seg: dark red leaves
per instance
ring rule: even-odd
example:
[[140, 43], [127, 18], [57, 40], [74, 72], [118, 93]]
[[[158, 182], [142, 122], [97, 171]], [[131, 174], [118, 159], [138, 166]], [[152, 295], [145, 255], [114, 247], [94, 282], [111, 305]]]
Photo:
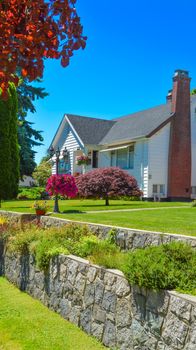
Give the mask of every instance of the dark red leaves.
[[76, 177], [76, 182], [78, 187], [79, 195], [82, 197], [97, 198], [106, 197], [110, 198], [114, 197], [133, 196], [138, 197], [142, 195], [142, 192], [139, 190], [136, 179], [125, 171], [119, 168], [113, 167], [106, 168], [102, 168], [91, 171], [83, 175]]
[[81, 48], [85, 48], [87, 38], [83, 36], [83, 30], [75, 6], [76, 0], [5, 0], [0, 2], [0, 40], [1, 44], [0, 59], [0, 86], [3, 91], [3, 96], [6, 96], [5, 90], [7, 89], [9, 81], [16, 83], [16, 68], [20, 71], [23, 76], [30, 80], [43, 76], [44, 60], [46, 58], [60, 59], [63, 67], [66, 67], [69, 63], [69, 57], [73, 56], [73, 51], [77, 50]]

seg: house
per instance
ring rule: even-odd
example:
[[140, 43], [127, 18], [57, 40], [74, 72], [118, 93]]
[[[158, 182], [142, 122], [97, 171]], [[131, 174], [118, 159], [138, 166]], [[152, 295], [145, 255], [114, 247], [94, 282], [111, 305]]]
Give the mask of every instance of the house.
[[[59, 173], [82, 173], [82, 167], [76, 164], [76, 157], [83, 154], [88, 155], [90, 159], [90, 164], [86, 166], [86, 171], [100, 167], [117, 166], [126, 170], [136, 178], [145, 198], [176, 200], [188, 200], [191, 198], [196, 198], [196, 95], [190, 96], [190, 81], [189, 72], [182, 70], [176, 70], [173, 77], [173, 89], [169, 91], [166, 99], [166, 103], [149, 109], [115, 119], [111, 120], [107, 120], [74, 115], [69, 114], [65, 114], [53, 139], [51, 145], [55, 149], [60, 148], [62, 154], [63, 149], [67, 150], [68, 157], [64, 159], [61, 154], [59, 165]], [[55, 165], [52, 172], [55, 173]]]

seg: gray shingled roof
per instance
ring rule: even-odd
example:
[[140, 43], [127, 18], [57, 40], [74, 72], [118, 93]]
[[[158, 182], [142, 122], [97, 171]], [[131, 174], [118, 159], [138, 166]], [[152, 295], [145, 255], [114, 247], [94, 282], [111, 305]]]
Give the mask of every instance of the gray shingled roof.
[[171, 103], [166, 103], [152, 108], [111, 120], [100, 119], [88, 117], [66, 114], [67, 117], [84, 144], [97, 144], [104, 145], [116, 143], [125, 141], [126, 142], [138, 137], [144, 137], [148, 135], [169, 119], [172, 115], [171, 110]]
[[142, 137], [146, 136], [152, 132], [163, 123], [171, 116], [171, 103], [167, 103], [162, 105], [132, 114], [124, 116], [115, 120], [116, 122], [109, 131], [103, 138], [100, 143], [104, 145], [122, 141], [127, 141], [138, 137]]
[[109, 131], [116, 122], [113, 120], [109, 120], [93, 118], [74, 115], [66, 114], [67, 117], [84, 144], [99, 144]]

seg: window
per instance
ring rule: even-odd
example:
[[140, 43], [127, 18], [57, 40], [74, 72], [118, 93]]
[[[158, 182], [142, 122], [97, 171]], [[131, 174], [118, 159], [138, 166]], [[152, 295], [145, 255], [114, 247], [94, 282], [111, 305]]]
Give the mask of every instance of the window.
[[94, 168], [98, 168], [98, 151], [92, 151], [92, 167]]
[[128, 160], [128, 164], [129, 162], [128, 167], [129, 169], [133, 169], [134, 167], [134, 147], [133, 145], [129, 147], [128, 152], [128, 158], [129, 156]]
[[124, 169], [126, 169], [128, 167], [127, 164], [128, 166], [127, 161], [128, 156], [127, 151], [127, 149], [119, 149], [118, 151], [117, 149], [116, 165], [121, 168]]
[[114, 166], [116, 166], [116, 155], [115, 151], [111, 151], [111, 164], [112, 168]]
[[192, 194], [195, 195], [196, 195], [196, 186], [192, 186]]
[[158, 185], [153, 185], [153, 193], [158, 193]]
[[115, 166], [119, 167], [123, 169], [133, 169], [134, 167], [134, 145], [129, 146], [129, 147], [111, 151], [111, 166]]
[[58, 173], [60, 174], [64, 174], [68, 173], [70, 169], [69, 170], [70, 166], [69, 162], [65, 162], [62, 158], [59, 162], [58, 167]]
[[159, 190], [160, 194], [163, 194], [164, 196], [165, 192], [165, 185], [161, 184], [163, 185], [159, 185]]
[[163, 184], [153, 184], [153, 194], [158, 194], [165, 195], [165, 185]]

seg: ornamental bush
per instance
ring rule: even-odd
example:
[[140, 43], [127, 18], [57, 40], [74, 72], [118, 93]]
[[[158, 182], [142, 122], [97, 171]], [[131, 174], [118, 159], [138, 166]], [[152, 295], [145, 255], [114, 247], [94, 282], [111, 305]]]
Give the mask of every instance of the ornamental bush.
[[46, 190], [50, 196], [56, 195], [60, 195], [64, 197], [73, 198], [77, 195], [78, 191], [78, 189], [76, 185], [75, 179], [72, 175], [66, 174], [62, 174], [64, 175], [53, 175], [49, 177], [47, 181]]
[[131, 284], [137, 285], [140, 287], [144, 287], [155, 290], [166, 289], [170, 290], [175, 289], [193, 294], [196, 294], [196, 251], [191, 246], [181, 242], [175, 242], [175, 241], [168, 244], [164, 244], [157, 247], [152, 246], [145, 249], [138, 249], [135, 251], [130, 253], [126, 264], [123, 268], [123, 271]]
[[109, 167], [107, 168], [100, 168], [89, 172], [79, 176], [76, 179], [79, 195], [86, 198], [104, 198], [106, 202], [106, 205], [109, 205], [109, 198], [122, 197], [126, 196], [131, 197], [135, 197], [139, 198], [142, 194], [142, 193], [138, 187], [136, 179], [125, 171], [117, 167]]
[[37, 266], [42, 270], [46, 271], [49, 267], [50, 259], [61, 254], [73, 254], [87, 259], [96, 264], [109, 268], [114, 268], [123, 271], [131, 285], [135, 285], [153, 290], [172, 289], [196, 295], [196, 252], [191, 246], [181, 242], [174, 242], [157, 246], [151, 246], [144, 249], [138, 249], [132, 252], [128, 252], [120, 251], [120, 249], [115, 243], [115, 232], [113, 229], [104, 241], [100, 239], [86, 226], [73, 224], [68, 224], [60, 228], [56, 227], [47, 228], [24, 225], [22, 227], [8, 225], [6, 231], [0, 231], [0, 236], [7, 241], [6, 248], [11, 252], [17, 252], [21, 254], [34, 254]]

